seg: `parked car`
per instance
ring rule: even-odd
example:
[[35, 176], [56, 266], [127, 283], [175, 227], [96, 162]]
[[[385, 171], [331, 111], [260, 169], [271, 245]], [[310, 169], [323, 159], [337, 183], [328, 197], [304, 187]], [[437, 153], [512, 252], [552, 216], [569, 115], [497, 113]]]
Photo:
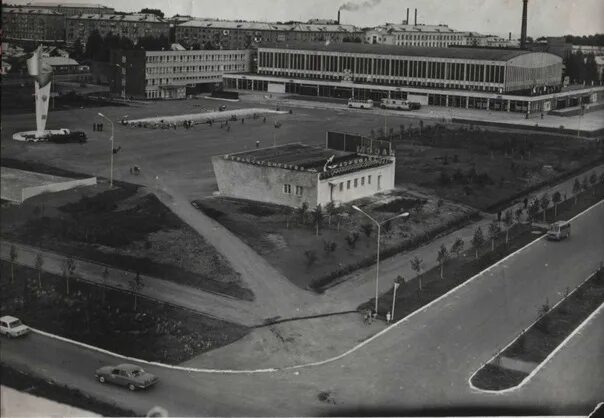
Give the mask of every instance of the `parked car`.
[[30, 332], [30, 329], [19, 320], [18, 318], [10, 316], [4, 316], [0, 318], [0, 335], [5, 335], [10, 338], [14, 338], [26, 335]]
[[225, 111], [227, 107], [226, 105], [220, 105], [219, 107], [219, 111]]
[[96, 370], [95, 375], [96, 379], [101, 383], [110, 383], [122, 386], [128, 387], [129, 390], [133, 391], [137, 389], [145, 389], [157, 383], [159, 379], [154, 375], [144, 371], [141, 367], [130, 364], [121, 364], [116, 366], [105, 366]]

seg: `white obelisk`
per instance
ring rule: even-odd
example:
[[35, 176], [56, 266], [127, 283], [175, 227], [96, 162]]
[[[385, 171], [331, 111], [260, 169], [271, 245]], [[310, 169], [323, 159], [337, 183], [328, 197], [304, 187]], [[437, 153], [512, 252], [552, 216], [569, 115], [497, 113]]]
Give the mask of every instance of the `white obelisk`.
[[44, 137], [47, 118], [50, 95], [52, 67], [41, 60], [41, 45], [27, 61], [28, 73], [35, 78], [35, 98], [36, 120], [36, 137]]

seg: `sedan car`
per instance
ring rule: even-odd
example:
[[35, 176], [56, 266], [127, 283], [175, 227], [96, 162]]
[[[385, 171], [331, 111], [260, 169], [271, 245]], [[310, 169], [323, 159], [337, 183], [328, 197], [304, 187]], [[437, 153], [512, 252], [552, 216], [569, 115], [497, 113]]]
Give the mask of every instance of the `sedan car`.
[[158, 382], [158, 378], [153, 374], [145, 372], [141, 367], [130, 364], [121, 364], [116, 366], [106, 366], [96, 369], [95, 376], [100, 383], [110, 383], [127, 387], [132, 391], [139, 389], [145, 389], [153, 385]]
[[0, 318], [0, 335], [5, 335], [10, 338], [24, 336], [30, 332], [30, 328], [23, 324], [18, 318], [10, 316], [4, 316]]

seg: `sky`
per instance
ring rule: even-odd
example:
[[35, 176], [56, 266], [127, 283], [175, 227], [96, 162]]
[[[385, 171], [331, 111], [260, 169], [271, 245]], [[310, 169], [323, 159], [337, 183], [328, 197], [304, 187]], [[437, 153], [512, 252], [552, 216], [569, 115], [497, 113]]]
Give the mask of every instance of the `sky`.
[[[311, 18], [336, 18], [337, 10], [344, 5], [341, 22], [361, 26], [374, 26], [388, 22], [399, 22], [405, 19], [406, 7], [410, 8], [410, 20], [413, 21], [414, 8], [418, 8], [418, 23], [431, 24], [447, 24], [454, 29], [507, 36], [510, 31], [514, 37], [519, 37], [522, 9], [522, 0], [320, 0], [125, 0], [63, 0], [62, 3], [99, 3], [124, 11], [139, 11], [142, 7], [159, 8], [168, 16], [182, 14], [210, 18], [268, 21], [307, 20]], [[556, 36], [568, 34], [585, 35], [604, 32], [604, 0], [529, 0], [528, 19], [528, 35], [533, 37], [546, 36]], [[23, 4], [29, 0], [2, 0], [6, 3]], [[41, 3], [45, 0], [33, 0]]]

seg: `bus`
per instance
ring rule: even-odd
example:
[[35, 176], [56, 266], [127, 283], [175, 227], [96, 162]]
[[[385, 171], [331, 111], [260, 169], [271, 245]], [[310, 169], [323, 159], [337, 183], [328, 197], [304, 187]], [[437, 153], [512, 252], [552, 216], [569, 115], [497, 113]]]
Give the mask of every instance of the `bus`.
[[546, 235], [547, 239], [552, 240], [556, 240], [558, 241], [570, 237], [570, 233], [571, 227], [570, 223], [566, 221], [557, 221], [550, 225]]
[[350, 98], [348, 101], [348, 107], [351, 108], [369, 109], [374, 107], [374, 102], [370, 99], [366, 99], [368, 100]]
[[415, 110], [420, 109], [421, 106], [420, 103], [407, 101], [408, 100], [396, 99], [392, 99], [386, 98], [381, 100], [380, 107], [384, 109], [407, 110]]

